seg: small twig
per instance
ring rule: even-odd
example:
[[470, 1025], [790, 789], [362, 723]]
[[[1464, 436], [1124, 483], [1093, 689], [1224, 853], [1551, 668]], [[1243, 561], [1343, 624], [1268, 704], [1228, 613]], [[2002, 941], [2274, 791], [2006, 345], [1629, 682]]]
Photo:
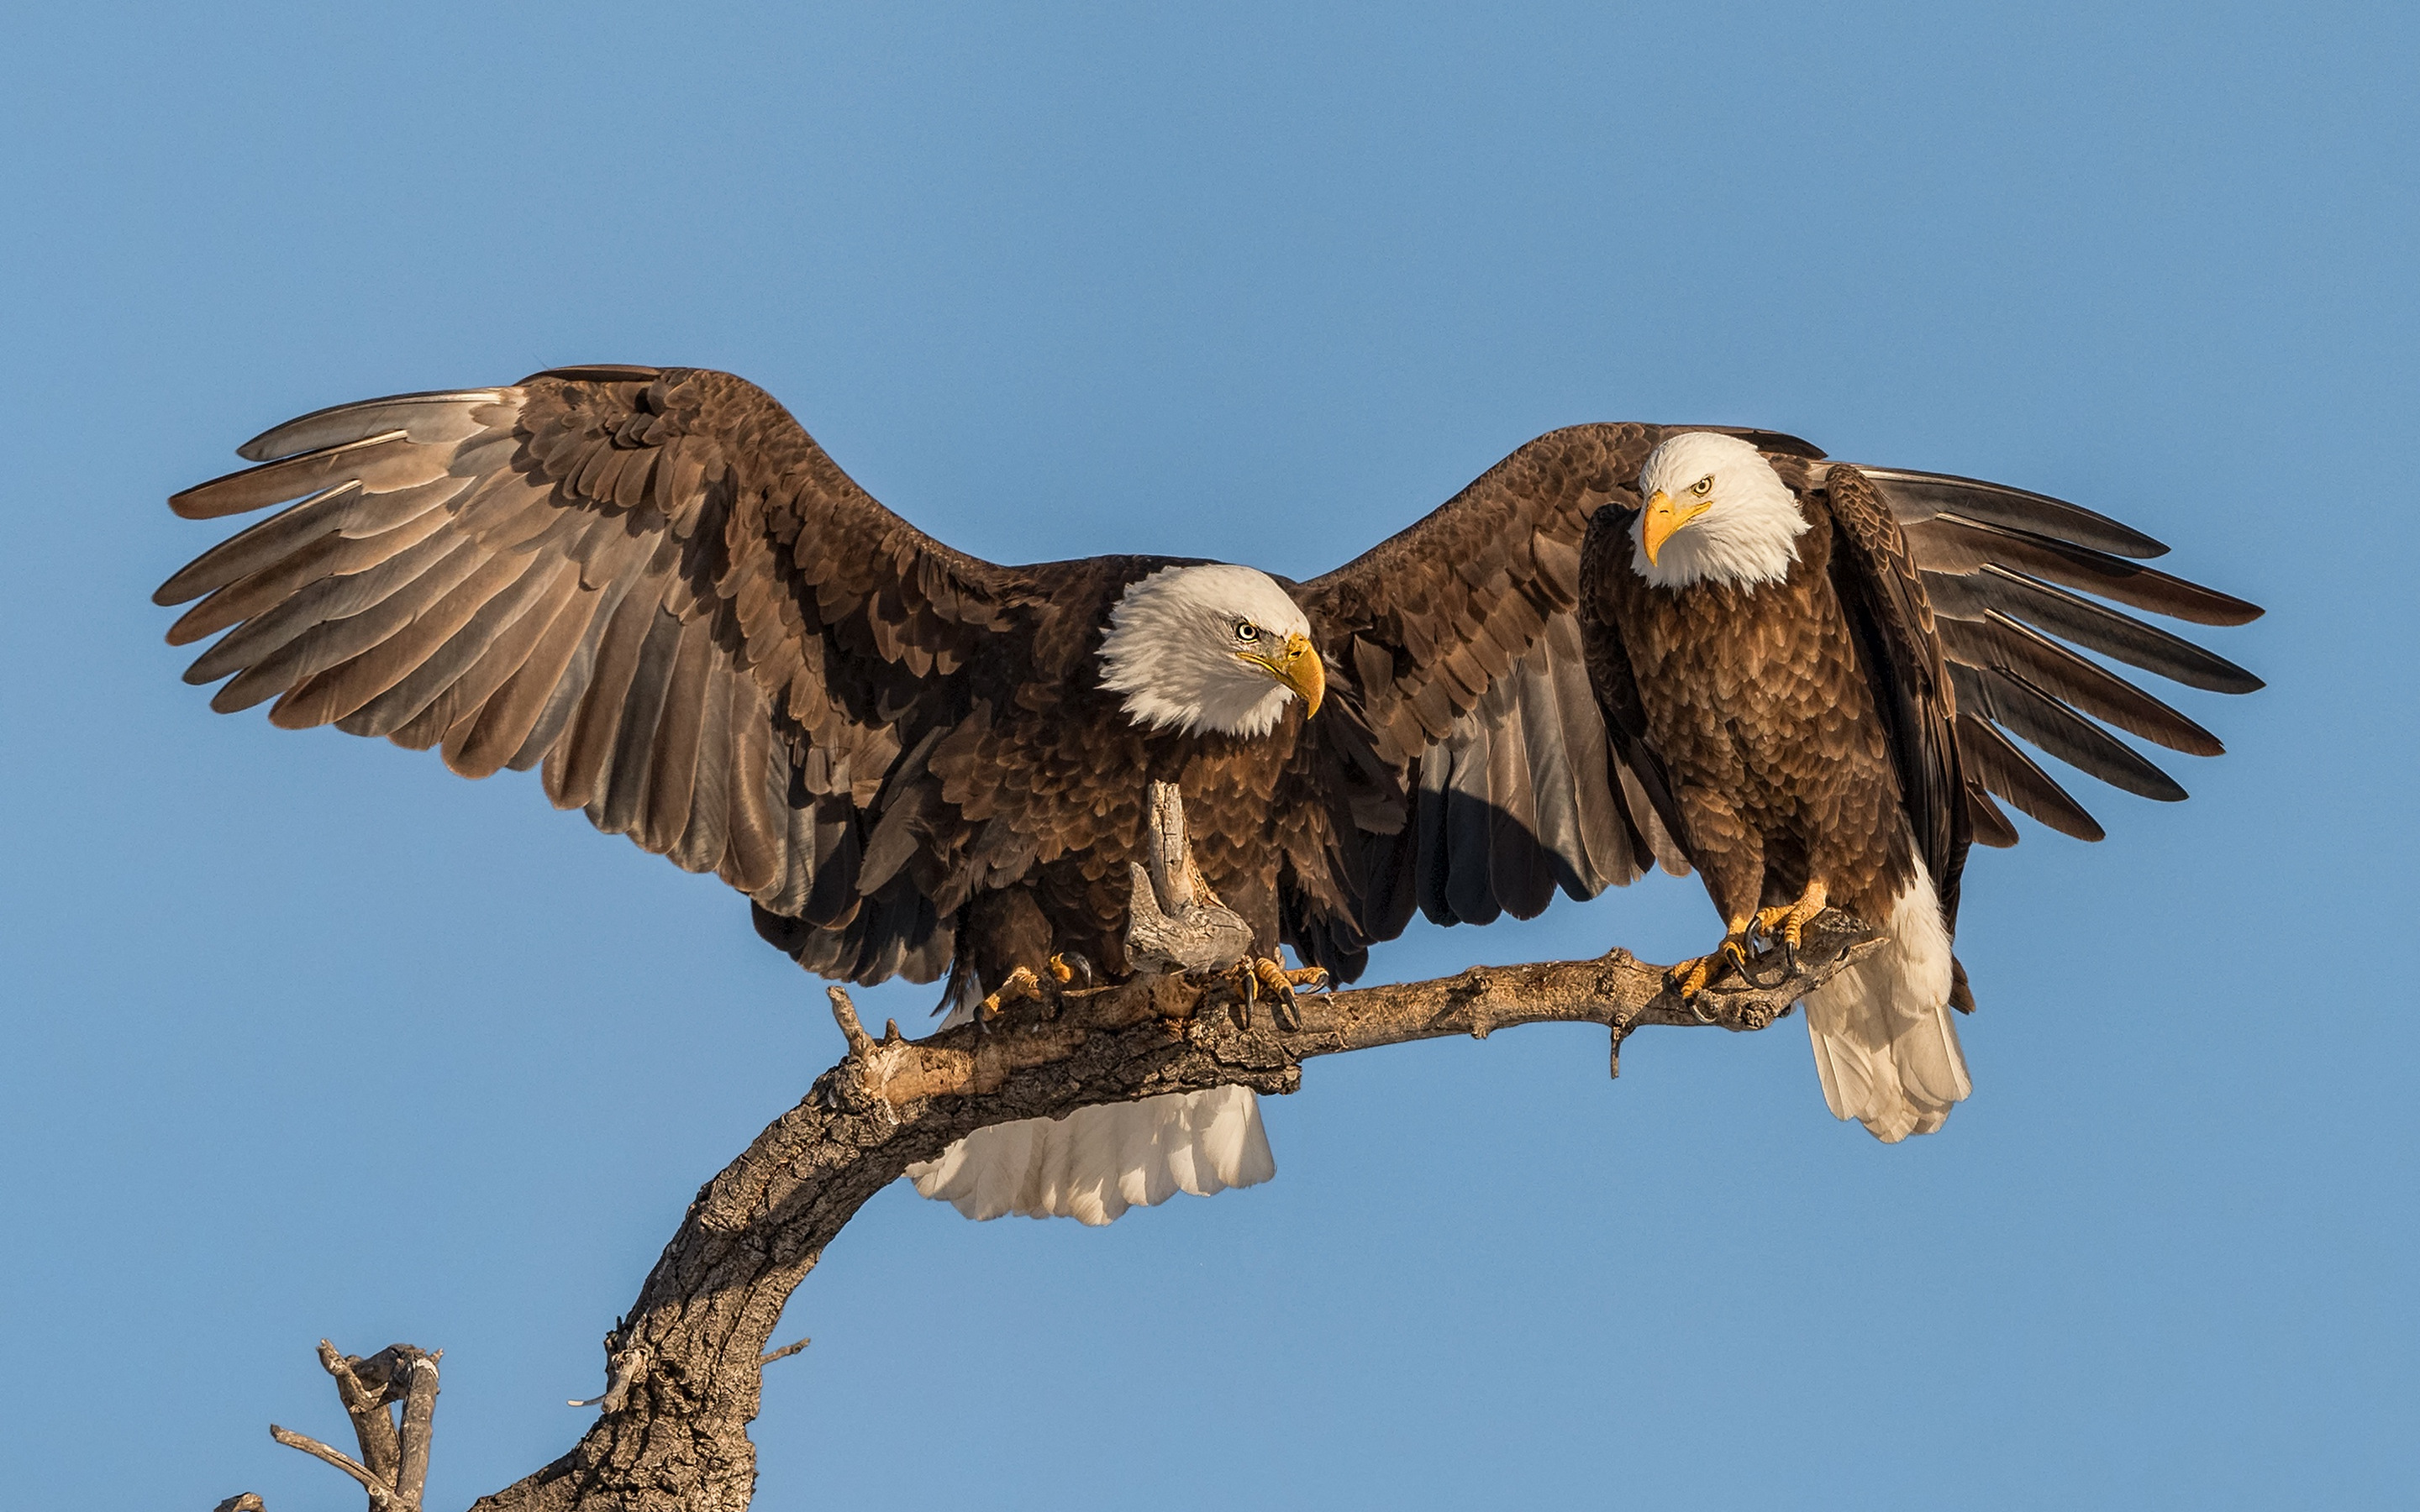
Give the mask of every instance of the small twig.
[[760, 1367], [798, 1353], [809, 1347], [812, 1338], [802, 1337], [793, 1343], [763, 1354], [759, 1361]]
[[398, 1512], [410, 1512], [393, 1489], [378, 1479], [361, 1463], [316, 1439], [271, 1424], [270, 1431], [277, 1443], [308, 1454], [338, 1469], [353, 1478], [367, 1491], [373, 1510], [382, 1512], [394, 1507]]
[[643, 1345], [611, 1355], [607, 1391], [598, 1397], [582, 1400], [568, 1400], [567, 1405], [574, 1407], [598, 1407], [601, 1415], [611, 1415], [623, 1410], [631, 1381], [651, 1363], [652, 1355]]

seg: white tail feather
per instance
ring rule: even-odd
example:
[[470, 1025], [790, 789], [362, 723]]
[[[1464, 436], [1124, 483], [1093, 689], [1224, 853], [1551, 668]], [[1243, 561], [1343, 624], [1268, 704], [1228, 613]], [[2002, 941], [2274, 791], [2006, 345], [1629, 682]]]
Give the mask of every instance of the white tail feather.
[[907, 1174], [922, 1196], [949, 1202], [968, 1218], [985, 1220], [1011, 1213], [1035, 1217], [1069, 1216], [1093, 1227], [1110, 1223], [1133, 1206], [1155, 1206], [1179, 1191], [1199, 1196], [1261, 1183], [1275, 1176], [1275, 1165], [1253, 1090], [1228, 1087], [1080, 1109], [1059, 1119], [1029, 1119], [982, 1129], [949, 1148], [938, 1160], [908, 1166]]
[[1971, 1094], [1972, 1087], [1951, 1018], [1952, 949], [1932, 882], [1919, 860], [1915, 879], [1894, 903], [1885, 945], [1806, 996], [1804, 1010], [1827, 1106], [1840, 1119], [1855, 1119], [1885, 1143], [1939, 1130], [1952, 1106]]

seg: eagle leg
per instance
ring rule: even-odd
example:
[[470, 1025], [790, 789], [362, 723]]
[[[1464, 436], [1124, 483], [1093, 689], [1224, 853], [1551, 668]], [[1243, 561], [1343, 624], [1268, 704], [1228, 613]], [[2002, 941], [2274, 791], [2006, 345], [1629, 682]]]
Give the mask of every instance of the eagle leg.
[[1236, 996], [1232, 1008], [1238, 1027], [1248, 1030], [1251, 1027], [1252, 1008], [1264, 997], [1269, 1002], [1273, 1022], [1281, 1032], [1297, 1032], [1302, 1025], [1295, 1004], [1297, 988], [1315, 988], [1326, 984], [1326, 972], [1315, 967], [1290, 972], [1278, 961], [1262, 957], [1249, 957], [1222, 973], [1233, 985]]
[[1295, 1003], [1296, 987], [1315, 988], [1326, 984], [1327, 975], [1323, 968], [1311, 967], [1297, 971], [1287, 971], [1278, 960], [1255, 957], [1249, 964], [1260, 985], [1268, 992], [1272, 1005], [1272, 1016], [1280, 1032], [1297, 1032], [1302, 1026]]
[[1821, 877], [1809, 880], [1800, 898], [1794, 903], [1762, 909], [1756, 915], [1755, 927], [1762, 931], [1774, 933], [1783, 946], [1793, 950], [1801, 942], [1804, 926], [1823, 911], [1828, 903], [1828, 886]]
[[1736, 969], [1744, 979], [1750, 979], [1750, 932], [1756, 922], [1753, 916], [1727, 922], [1727, 934], [1716, 951], [1667, 968], [1667, 983], [1683, 1001], [1693, 998], [1720, 978], [1726, 969]]
[[1039, 979], [1030, 966], [1018, 964], [1002, 981], [998, 989], [985, 996], [980, 1004], [978, 1017], [981, 1022], [987, 1023], [995, 1019], [1006, 1009], [1017, 1003], [1045, 995]]
[[1051, 979], [1062, 987], [1077, 986], [1090, 988], [1097, 982], [1097, 973], [1087, 956], [1073, 950], [1054, 953], [1047, 964]]
[[1828, 886], [1821, 877], [1811, 878], [1797, 901], [1762, 909], [1756, 914], [1747, 930], [1751, 940], [1761, 933], [1777, 943], [1780, 961], [1780, 973], [1769, 981], [1761, 980], [1743, 969], [1743, 975], [1757, 987], [1776, 986], [1797, 973], [1798, 964], [1795, 951], [1802, 940], [1804, 926], [1824, 909], [1828, 902]]

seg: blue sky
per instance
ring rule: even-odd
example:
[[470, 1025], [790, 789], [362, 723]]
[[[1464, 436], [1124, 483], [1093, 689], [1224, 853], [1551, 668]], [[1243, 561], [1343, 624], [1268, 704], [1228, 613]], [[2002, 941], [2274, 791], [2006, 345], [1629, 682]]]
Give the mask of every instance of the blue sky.
[[[2111, 839], [2086, 847], [2040, 830], [1970, 869], [1960, 944], [1983, 1007], [1965, 1033], [1978, 1090], [1941, 1135], [1888, 1149], [1824, 1115], [1803, 1035], [1642, 1034], [1608, 1085], [1601, 1032], [1537, 1029], [1319, 1062], [1267, 1115], [1281, 1171], [1267, 1187], [1139, 1212], [1111, 1227], [965, 1221], [898, 1188], [871, 1204], [794, 1300], [758, 1426], [762, 1505], [1914, 1507], [2404, 1505], [2416, 1499], [2414, 994], [2404, 984], [2414, 635], [2411, 456], [2420, 396], [2413, 16], [2400, 7], [2012, 7], [947, 8], [21, 8], [0, 63], [0, 333], [13, 368], [0, 606], [8, 639], [0, 1149], [0, 1458], [23, 1505], [196, 1508], [251, 1488], [282, 1512], [350, 1495], [263, 1427], [340, 1428], [312, 1342], [447, 1350], [432, 1504], [464, 1504], [567, 1448], [600, 1381], [598, 1345], [696, 1188], [841, 1051], [815, 983], [754, 940], [737, 897], [550, 810], [526, 777], [465, 784], [426, 755], [208, 712], [147, 593], [217, 534], [162, 507], [266, 424], [331, 402], [598, 361], [726, 366], [769, 387], [876, 495], [952, 544], [1001, 561], [1157, 549], [1312, 575], [1415, 518], [1533, 433], [1583, 419], [1737, 422], [1795, 431], [1848, 458], [1984, 476], [2078, 500], [2172, 542], [2174, 569], [2271, 606], [2257, 625], [2203, 637], [2273, 683], [2248, 700], [2178, 692], [2231, 754], [2165, 762], [2195, 795], [2171, 807], [2091, 789]], [[1382, 978], [1628, 947], [1657, 959], [1703, 949], [1716, 926], [1698, 884], [1660, 881], [1487, 932], [1419, 929], [1376, 960]], [[868, 1014], [921, 1018], [928, 988], [864, 994]]]

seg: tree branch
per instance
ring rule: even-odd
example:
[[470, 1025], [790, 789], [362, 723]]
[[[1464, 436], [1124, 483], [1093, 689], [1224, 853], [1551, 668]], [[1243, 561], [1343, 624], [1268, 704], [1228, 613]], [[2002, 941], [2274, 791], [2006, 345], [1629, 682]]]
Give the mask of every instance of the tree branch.
[[1321, 1056], [1547, 1021], [1607, 1025], [1615, 1049], [1638, 1027], [1660, 1025], [1759, 1030], [1879, 940], [1854, 918], [1829, 911], [1809, 924], [1794, 966], [1762, 988], [1732, 980], [1684, 1005], [1667, 989], [1664, 971], [1618, 949], [1592, 961], [1473, 968], [1455, 977], [1303, 997], [1298, 1031], [1281, 1033], [1237, 996], [1230, 977], [1161, 976], [1058, 995], [1055, 1013], [952, 1029], [911, 1041], [891, 1023], [879, 1041], [867, 1034], [845, 991], [829, 992], [850, 1053], [699, 1192], [628, 1315], [606, 1338], [609, 1383], [597, 1422], [566, 1456], [477, 1504], [476, 1512], [742, 1512], [752, 1491], [755, 1461], [745, 1426], [756, 1415], [767, 1343], [787, 1300], [845, 1222], [881, 1188], [979, 1127], [1119, 1101], [1239, 1084], [1278, 1095], [1297, 1089], [1302, 1060]]
[[[439, 1383], [438, 1360], [442, 1356], [398, 1343], [368, 1358], [342, 1355], [324, 1338], [318, 1345], [319, 1364], [334, 1381], [363, 1452], [359, 1461], [315, 1438], [271, 1424], [271, 1435], [277, 1442], [337, 1468], [361, 1485], [367, 1496], [370, 1512], [421, 1512]], [[245, 1493], [221, 1503], [216, 1512], [263, 1512], [258, 1495]], [[400, 1427], [387, 1409], [398, 1402], [403, 1407]]]

